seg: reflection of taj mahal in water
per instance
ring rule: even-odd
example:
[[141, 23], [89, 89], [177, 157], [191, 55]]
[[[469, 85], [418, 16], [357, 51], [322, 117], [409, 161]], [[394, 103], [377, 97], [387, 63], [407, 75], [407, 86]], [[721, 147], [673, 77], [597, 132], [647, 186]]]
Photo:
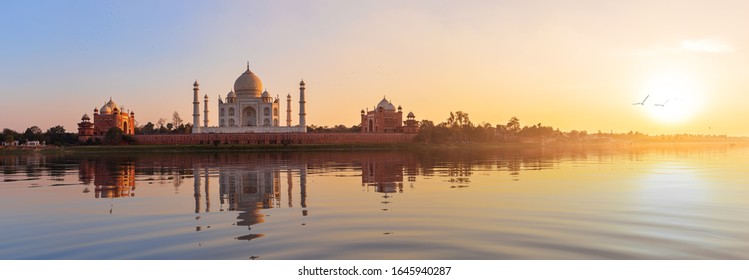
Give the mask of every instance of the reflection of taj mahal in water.
[[[268, 162], [239, 157], [235, 158], [230, 157], [217, 166], [211, 163], [208, 168], [199, 162], [184, 161], [154, 162], [148, 160], [114, 159], [105, 160], [95, 159], [82, 161], [79, 167], [79, 178], [86, 186], [94, 182], [95, 188], [94, 198], [119, 198], [135, 196], [136, 170], [138, 170], [138, 184], [146, 184], [140, 191], [145, 192], [150, 188], [166, 184], [173, 183], [177, 194], [183, 177], [193, 177], [193, 187], [194, 207], [191, 211], [195, 213], [197, 224], [194, 230], [201, 231], [211, 227], [199, 221], [202, 215], [212, 212], [236, 212], [236, 226], [247, 227], [248, 233], [235, 238], [239, 240], [250, 240], [265, 236], [252, 226], [265, 222], [267, 215], [263, 210], [278, 208], [300, 208], [299, 215], [304, 217], [309, 215], [307, 200], [307, 184], [308, 168], [320, 168], [306, 161]], [[393, 159], [391, 155], [369, 154], [363, 157], [346, 158], [361, 166], [361, 181], [366, 190], [382, 194], [387, 199], [394, 193], [403, 193], [404, 169], [408, 177], [415, 170], [407, 160]]]
[[[294, 186], [292, 174], [298, 172], [299, 194], [300, 200], [299, 205], [302, 209], [302, 215], [307, 217], [306, 202], [306, 179], [307, 175], [306, 165], [284, 169], [272, 168], [220, 167], [218, 171], [218, 175], [220, 198], [220, 206], [219, 211], [238, 211], [236, 226], [246, 226], [251, 233], [235, 238], [241, 240], [251, 240], [265, 235], [253, 232], [252, 226], [264, 222], [265, 216], [260, 210], [281, 207], [281, 185], [284, 180], [288, 189], [287, 199], [289, 207], [293, 207], [293, 193]], [[199, 168], [194, 168], [194, 186], [195, 214], [210, 212], [210, 192], [209, 184], [210, 170], [206, 168], [201, 171]], [[203, 181], [204, 192], [201, 188], [201, 176]], [[201, 200], [205, 202], [205, 208], [202, 208]], [[200, 226], [195, 230], [201, 230]]]

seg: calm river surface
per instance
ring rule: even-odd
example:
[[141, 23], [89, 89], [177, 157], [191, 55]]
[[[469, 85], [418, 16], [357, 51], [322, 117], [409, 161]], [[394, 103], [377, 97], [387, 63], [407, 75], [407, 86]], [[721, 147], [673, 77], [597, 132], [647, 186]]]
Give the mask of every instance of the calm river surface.
[[84, 155], [0, 155], [0, 259], [438, 259], [749, 259], [749, 147], [725, 145], [707, 147], [679, 145], [643, 148], [534, 149], [473, 152], [308, 152]]

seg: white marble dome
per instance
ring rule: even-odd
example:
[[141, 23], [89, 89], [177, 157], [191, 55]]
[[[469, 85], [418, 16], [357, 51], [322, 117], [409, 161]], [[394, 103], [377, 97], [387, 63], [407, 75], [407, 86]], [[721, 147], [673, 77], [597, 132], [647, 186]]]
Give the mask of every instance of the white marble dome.
[[261, 97], [261, 93], [263, 88], [263, 84], [259, 77], [249, 70], [249, 66], [248, 69], [237, 78], [234, 84], [234, 90], [237, 95], [248, 95], [252, 97]]

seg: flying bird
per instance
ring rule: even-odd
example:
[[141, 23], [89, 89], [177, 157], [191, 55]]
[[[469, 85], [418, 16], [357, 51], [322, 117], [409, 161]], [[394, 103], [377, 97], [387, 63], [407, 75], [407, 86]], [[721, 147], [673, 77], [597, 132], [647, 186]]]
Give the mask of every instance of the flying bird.
[[667, 99], [664, 103], [660, 104], [654, 104], [654, 106], [658, 106], [663, 107], [668, 103], [669, 99]]
[[634, 103], [631, 105], [644, 105], [645, 101], [649, 98], [649, 94], [644, 100], [643, 98], [643, 101], [638, 103]]

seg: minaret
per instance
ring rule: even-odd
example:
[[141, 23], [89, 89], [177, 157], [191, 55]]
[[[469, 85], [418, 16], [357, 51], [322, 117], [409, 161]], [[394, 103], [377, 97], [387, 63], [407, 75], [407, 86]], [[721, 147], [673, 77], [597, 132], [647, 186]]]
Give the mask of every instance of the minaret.
[[305, 100], [305, 93], [304, 95], [305, 88], [305, 84], [303, 80], [302, 80], [299, 85], [300, 85], [300, 98], [299, 102], [300, 106], [299, 113], [299, 126], [303, 129], [303, 133], [307, 131], [306, 125]]
[[204, 127], [208, 127], [209, 120], [208, 117], [208, 111], [209, 113], [208, 106], [208, 97], [206, 94], [204, 97]]
[[194, 86], [193, 91], [194, 91], [193, 112], [193, 124], [192, 133], [200, 133], [200, 127], [199, 123], [200, 123], [199, 119], [200, 115], [199, 110], [199, 103], [200, 105], [198, 98], [199, 85], [197, 81], [198, 80], [196, 80], [193, 85]]
[[286, 109], [287, 114], [286, 119], [287, 127], [290, 127], [291, 125], [291, 95], [289, 94], [287, 94], [287, 111]]

